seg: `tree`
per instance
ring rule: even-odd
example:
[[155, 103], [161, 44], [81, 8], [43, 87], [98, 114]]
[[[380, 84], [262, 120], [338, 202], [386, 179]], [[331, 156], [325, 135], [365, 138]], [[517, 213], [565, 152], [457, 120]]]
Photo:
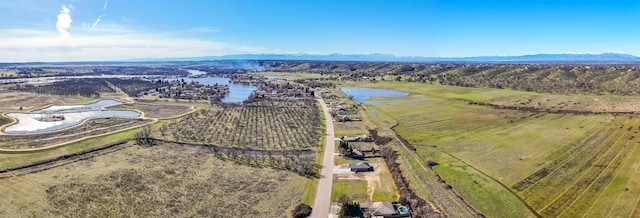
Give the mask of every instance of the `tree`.
[[138, 132], [134, 135], [135, 141], [136, 144], [142, 146], [149, 146], [147, 147], [153, 146], [155, 145], [155, 141], [151, 138], [151, 131], [149, 126], [144, 126], [140, 132]]
[[342, 205], [339, 215], [340, 218], [363, 218], [364, 216], [363, 212], [358, 202], [349, 202], [347, 203]]
[[293, 209], [292, 214], [294, 218], [304, 218], [310, 216], [312, 212], [312, 208], [308, 205], [303, 203], [300, 203]]
[[[350, 153], [350, 148], [349, 143], [347, 141], [343, 140], [342, 139], [339, 143], [339, 147], [341, 152], [342, 152], [343, 155], [346, 155]], [[347, 153], [348, 151], [349, 153]]]

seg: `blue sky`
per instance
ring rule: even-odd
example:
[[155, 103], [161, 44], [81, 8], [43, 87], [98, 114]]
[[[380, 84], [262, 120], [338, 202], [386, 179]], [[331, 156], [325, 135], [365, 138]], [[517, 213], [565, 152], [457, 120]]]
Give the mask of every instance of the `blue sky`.
[[636, 55], [640, 53], [640, 1], [602, 0], [467, 0], [286, 0], [180, 0], [0, 0], [0, 62], [110, 60], [135, 58], [186, 57], [255, 53], [363, 54], [380, 53], [401, 56], [451, 57], [535, 54], [542, 53], [589, 53], [622, 52]]

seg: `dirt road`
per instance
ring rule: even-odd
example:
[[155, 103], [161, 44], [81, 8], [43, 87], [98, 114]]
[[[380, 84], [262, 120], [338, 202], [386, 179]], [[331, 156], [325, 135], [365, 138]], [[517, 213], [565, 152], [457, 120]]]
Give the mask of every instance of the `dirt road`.
[[321, 105], [326, 119], [326, 144], [322, 166], [321, 175], [316, 194], [311, 216], [313, 218], [327, 218], [329, 214], [331, 202], [332, 185], [333, 181], [334, 150], [335, 144], [334, 129], [332, 117], [329, 113], [326, 103], [322, 99], [318, 99]]

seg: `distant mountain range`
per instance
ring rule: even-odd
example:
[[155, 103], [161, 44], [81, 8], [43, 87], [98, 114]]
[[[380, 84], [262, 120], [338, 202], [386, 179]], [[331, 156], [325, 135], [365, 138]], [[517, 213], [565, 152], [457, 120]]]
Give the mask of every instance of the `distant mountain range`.
[[549, 62], [570, 63], [579, 62], [577, 63], [590, 62], [621, 63], [640, 62], [640, 57], [622, 53], [583, 54], [540, 54], [516, 56], [490, 56], [468, 57], [431, 57], [409, 56], [397, 56], [385, 54], [366, 54], [362, 55], [358, 54], [353, 55], [346, 54], [315, 55], [302, 53], [300, 54], [244, 54], [217, 56], [194, 57], [182, 58], [155, 58], [133, 59], [126, 61], [196, 61], [219, 60], [302, 60], [309, 61], [313, 60], [324, 61], [362, 61], [385, 62], [511, 62], [515, 63], [526, 62]]

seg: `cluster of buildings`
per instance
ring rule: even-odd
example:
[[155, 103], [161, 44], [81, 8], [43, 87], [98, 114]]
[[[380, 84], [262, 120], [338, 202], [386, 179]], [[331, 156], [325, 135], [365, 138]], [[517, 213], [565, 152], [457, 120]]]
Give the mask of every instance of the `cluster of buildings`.
[[192, 100], [218, 100], [222, 98], [229, 93], [229, 87], [226, 85], [203, 85], [195, 81], [187, 82], [183, 80], [175, 80], [169, 82], [167, 86], [159, 88], [157, 88], [147, 91], [147, 95], [156, 96], [161, 98], [187, 99]]
[[314, 100], [314, 90], [303, 86], [286, 83], [283, 84], [267, 82], [260, 85], [260, 87], [249, 96], [248, 101], [264, 100], [269, 101], [291, 101], [310, 100]]

